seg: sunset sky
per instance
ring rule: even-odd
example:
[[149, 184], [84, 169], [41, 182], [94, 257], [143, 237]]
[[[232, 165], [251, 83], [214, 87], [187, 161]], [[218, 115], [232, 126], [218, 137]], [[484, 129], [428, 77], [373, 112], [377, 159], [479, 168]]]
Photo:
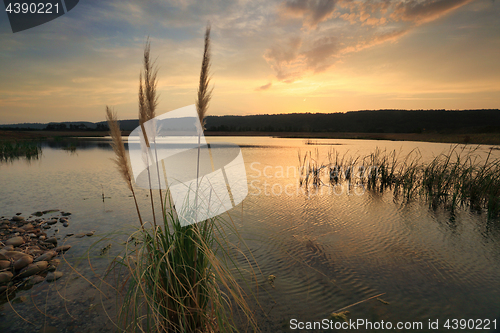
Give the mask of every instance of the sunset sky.
[[137, 95], [143, 48], [148, 35], [151, 42], [151, 51], [159, 68], [158, 92], [161, 96], [158, 114], [194, 103], [200, 70], [205, 25], [209, 20], [212, 27], [212, 68], [214, 92], [209, 115], [233, 115], [308, 112], [340, 112], [364, 109], [457, 109], [500, 108], [500, 2], [492, 0], [268, 0], [259, 1], [197, 0], [147, 1], [105, 0], [80, 0], [79, 4], [64, 16], [29, 30], [12, 33], [5, 10], [0, 12], [0, 123], [67, 121], [103, 121], [106, 105], [113, 106], [121, 119], [137, 118]]

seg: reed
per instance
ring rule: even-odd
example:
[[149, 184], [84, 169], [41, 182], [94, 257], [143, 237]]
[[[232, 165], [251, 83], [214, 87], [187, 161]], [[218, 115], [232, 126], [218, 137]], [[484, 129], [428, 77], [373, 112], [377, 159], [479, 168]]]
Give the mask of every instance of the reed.
[[383, 151], [377, 148], [374, 152], [364, 156], [354, 156], [345, 154], [341, 157], [333, 150], [328, 153], [328, 165], [317, 165], [318, 156], [312, 160], [310, 152], [305, 154], [303, 159], [299, 153], [299, 164], [306, 167], [301, 176], [300, 186], [308, 186], [308, 176], [312, 177], [314, 185], [322, 184], [321, 180], [322, 176], [318, 170], [328, 169], [329, 184], [333, 186], [343, 181], [360, 186], [366, 186], [368, 190], [380, 192], [391, 189], [395, 198], [400, 199], [405, 203], [422, 197], [432, 209], [442, 206], [452, 211], [460, 207], [467, 207], [476, 211], [486, 210], [490, 216], [500, 216], [500, 159], [492, 157], [492, 151], [484, 158], [480, 158], [477, 148], [469, 149], [456, 146], [451, 148], [448, 152], [440, 154], [427, 163], [423, 163], [420, 152], [416, 150], [403, 157], [395, 151]]
[[31, 160], [38, 159], [42, 152], [40, 145], [36, 142], [26, 141], [16, 142], [18, 141], [0, 141], [0, 162], [6, 162], [13, 161], [20, 158], [24, 158], [29, 161]]
[[[232, 245], [226, 234], [238, 234], [233, 225], [218, 217], [187, 226], [182, 226], [174, 208], [168, 188], [164, 196], [160, 195], [162, 202], [162, 224], [157, 224], [155, 219], [153, 225], [143, 223], [139, 207], [135, 198], [130, 169], [114, 112], [107, 108], [107, 113], [116, 157], [115, 161], [121, 174], [133, 196], [141, 227], [132, 237], [141, 242], [127, 242], [124, 256], [116, 259], [110, 269], [124, 268], [128, 276], [121, 287], [125, 291], [120, 316], [120, 328], [126, 331], [185, 332], [230, 332], [237, 331], [233, 311], [234, 301], [255, 330], [255, 321], [245, 300], [246, 296], [234, 277], [231, 268], [242, 274], [234, 264], [232, 253], [237, 247]], [[156, 70], [150, 60], [150, 45], [148, 41], [144, 54], [144, 72], [140, 75], [139, 96], [139, 112], [140, 124], [145, 132], [143, 124], [155, 115], [154, 110], [157, 106], [156, 92], [150, 92], [156, 88]], [[202, 125], [212, 91], [208, 89], [210, 60], [210, 27], [207, 27], [197, 103], [198, 113]], [[154, 217], [154, 200], [150, 203]]]

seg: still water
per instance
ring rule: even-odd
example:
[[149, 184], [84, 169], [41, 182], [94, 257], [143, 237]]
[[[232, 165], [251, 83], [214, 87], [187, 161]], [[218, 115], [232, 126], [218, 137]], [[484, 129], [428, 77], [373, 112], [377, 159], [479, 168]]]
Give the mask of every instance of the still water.
[[[231, 142], [241, 146], [248, 180], [248, 197], [228, 213], [246, 244], [241, 250], [250, 257], [250, 265], [241, 255], [238, 259], [242, 269], [252, 265], [257, 280], [250, 289], [261, 304], [259, 309], [251, 297], [248, 302], [254, 306], [259, 326], [263, 332], [291, 332], [290, 323], [320, 321], [333, 312], [349, 306], [350, 318], [378, 322], [422, 322], [423, 331], [456, 331], [443, 326], [447, 319], [485, 319], [500, 321], [500, 220], [464, 209], [451, 214], [443, 209], [431, 210], [425, 203], [417, 201], [404, 205], [394, 200], [392, 192], [375, 193], [358, 188], [322, 186], [319, 191], [304, 192], [298, 185], [298, 152], [318, 151], [319, 162], [328, 163], [327, 154], [331, 149], [356, 156], [369, 154], [377, 149], [396, 150], [401, 157], [418, 149], [424, 160], [450, 150], [449, 144], [355, 140], [325, 140], [283, 139], [263, 137], [207, 137], [208, 142]], [[62, 149], [64, 144], [44, 143], [42, 157], [35, 161], [18, 160], [0, 165], [0, 216], [10, 217], [19, 212], [26, 216], [39, 210], [58, 209], [72, 213], [69, 228], [58, 227], [61, 240], [66, 233], [97, 231], [93, 237], [67, 238], [66, 244], [73, 245], [62, 268], [65, 276], [54, 284], [43, 283], [28, 290], [17, 293], [15, 301], [0, 306], [0, 332], [39, 332], [43, 326], [47, 332], [112, 332], [116, 306], [112, 290], [99, 283], [112, 257], [120, 253], [120, 244], [138, 225], [134, 204], [112, 161], [113, 153], [106, 139], [86, 139], [73, 143], [72, 149]], [[149, 192], [139, 190], [139, 203], [148, 218]], [[429, 330], [428, 324], [439, 320], [439, 330]], [[100, 250], [108, 244], [113, 245], [106, 255], [100, 256]], [[479, 147], [476, 153], [486, 155], [489, 147]], [[268, 282], [268, 275], [276, 276], [273, 284]], [[367, 332], [366, 326], [356, 331]]]

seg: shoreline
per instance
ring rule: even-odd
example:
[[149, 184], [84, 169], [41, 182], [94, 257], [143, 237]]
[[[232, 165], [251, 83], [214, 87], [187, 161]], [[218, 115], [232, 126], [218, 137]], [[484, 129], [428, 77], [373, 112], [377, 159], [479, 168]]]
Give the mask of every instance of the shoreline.
[[[452, 133], [448, 134], [436, 133], [369, 133], [337, 132], [258, 132], [254, 131], [238, 132], [206, 131], [204, 136], [267, 136], [281, 138], [322, 139], [346, 139], [369, 140], [410, 141], [414, 141], [444, 143], [471, 144], [500, 145], [500, 133]], [[5, 140], [51, 140], [63, 138], [86, 137], [104, 137], [109, 135], [109, 131], [56, 131], [34, 130], [25, 131], [21, 130], [0, 130], [0, 141]], [[122, 131], [122, 135], [129, 135], [131, 131]]]

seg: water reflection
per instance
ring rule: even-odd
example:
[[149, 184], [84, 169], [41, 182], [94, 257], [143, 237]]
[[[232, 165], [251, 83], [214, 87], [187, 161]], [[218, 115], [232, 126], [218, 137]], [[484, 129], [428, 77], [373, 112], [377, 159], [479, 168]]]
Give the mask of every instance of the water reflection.
[[[388, 305], [374, 299], [349, 308], [352, 320], [376, 318], [387, 321], [423, 321], [453, 318], [497, 318], [500, 307], [500, 220], [459, 207], [451, 212], [441, 207], [434, 210], [419, 198], [406, 201], [394, 197], [391, 191], [370, 190], [353, 182], [343, 188], [325, 185], [309, 188], [308, 192], [300, 188], [297, 174], [285, 171], [290, 167], [298, 169], [297, 150], [305, 151], [311, 148], [304, 140], [242, 137], [222, 138], [207, 137], [207, 141], [229, 141], [241, 146], [249, 183], [249, 194], [243, 203], [230, 212], [232, 221], [249, 247], [249, 251], [242, 249], [250, 263], [241, 255], [237, 259], [242, 269], [259, 267], [263, 277], [256, 294], [266, 315], [258, 315], [260, 328], [265, 332], [282, 332], [292, 317], [303, 321], [327, 318], [332, 311], [382, 293]], [[0, 215], [14, 215], [17, 211], [28, 213], [57, 206], [74, 213], [72, 228], [85, 230], [96, 229], [98, 234], [104, 234], [126, 224], [136, 223], [133, 203], [110, 159], [113, 155], [107, 139], [94, 139], [43, 143], [41, 163], [25, 166], [19, 161], [0, 167]], [[318, 140], [319, 156], [326, 156], [333, 143], [341, 155], [348, 151], [365, 155], [374, 152], [376, 148], [401, 151], [403, 155], [420, 148], [422, 161], [428, 161], [443, 152], [449, 151], [449, 145], [428, 143], [343, 140]], [[80, 283], [74, 293], [72, 313], [94, 316], [87, 308], [96, 302], [81, 298], [88, 287]], [[70, 333], [80, 329], [71, 324], [72, 319], [64, 317], [56, 324]], [[88, 329], [99, 330], [106, 319], [95, 319]], [[81, 255], [90, 247], [91, 243], [75, 247], [74, 255]], [[147, 192], [139, 192], [139, 205], [148, 206]], [[275, 275], [274, 289], [266, 280], [269, 275]], [[75, 147], [76, 154], [70, 155], [63, 148]], [[106, 195], [105, 206], [102, 200], [102, 192]], [[482, 151], [486, 154], [490, 151], [485, 147]], [[24, 304], [15, 304], [16, 310]], [[76, 285], [80, 280], [70, 281]]]
[[42, 148], [60, 149], [72, 152], [79, 150], [98, 149], [111, 151], [110, 140], [103, 138], [97, 138], [93, 139], [85, 138], [69, 138], [65, 139], [64, 138], [56, 140], [45, 141], [41, 143]]

